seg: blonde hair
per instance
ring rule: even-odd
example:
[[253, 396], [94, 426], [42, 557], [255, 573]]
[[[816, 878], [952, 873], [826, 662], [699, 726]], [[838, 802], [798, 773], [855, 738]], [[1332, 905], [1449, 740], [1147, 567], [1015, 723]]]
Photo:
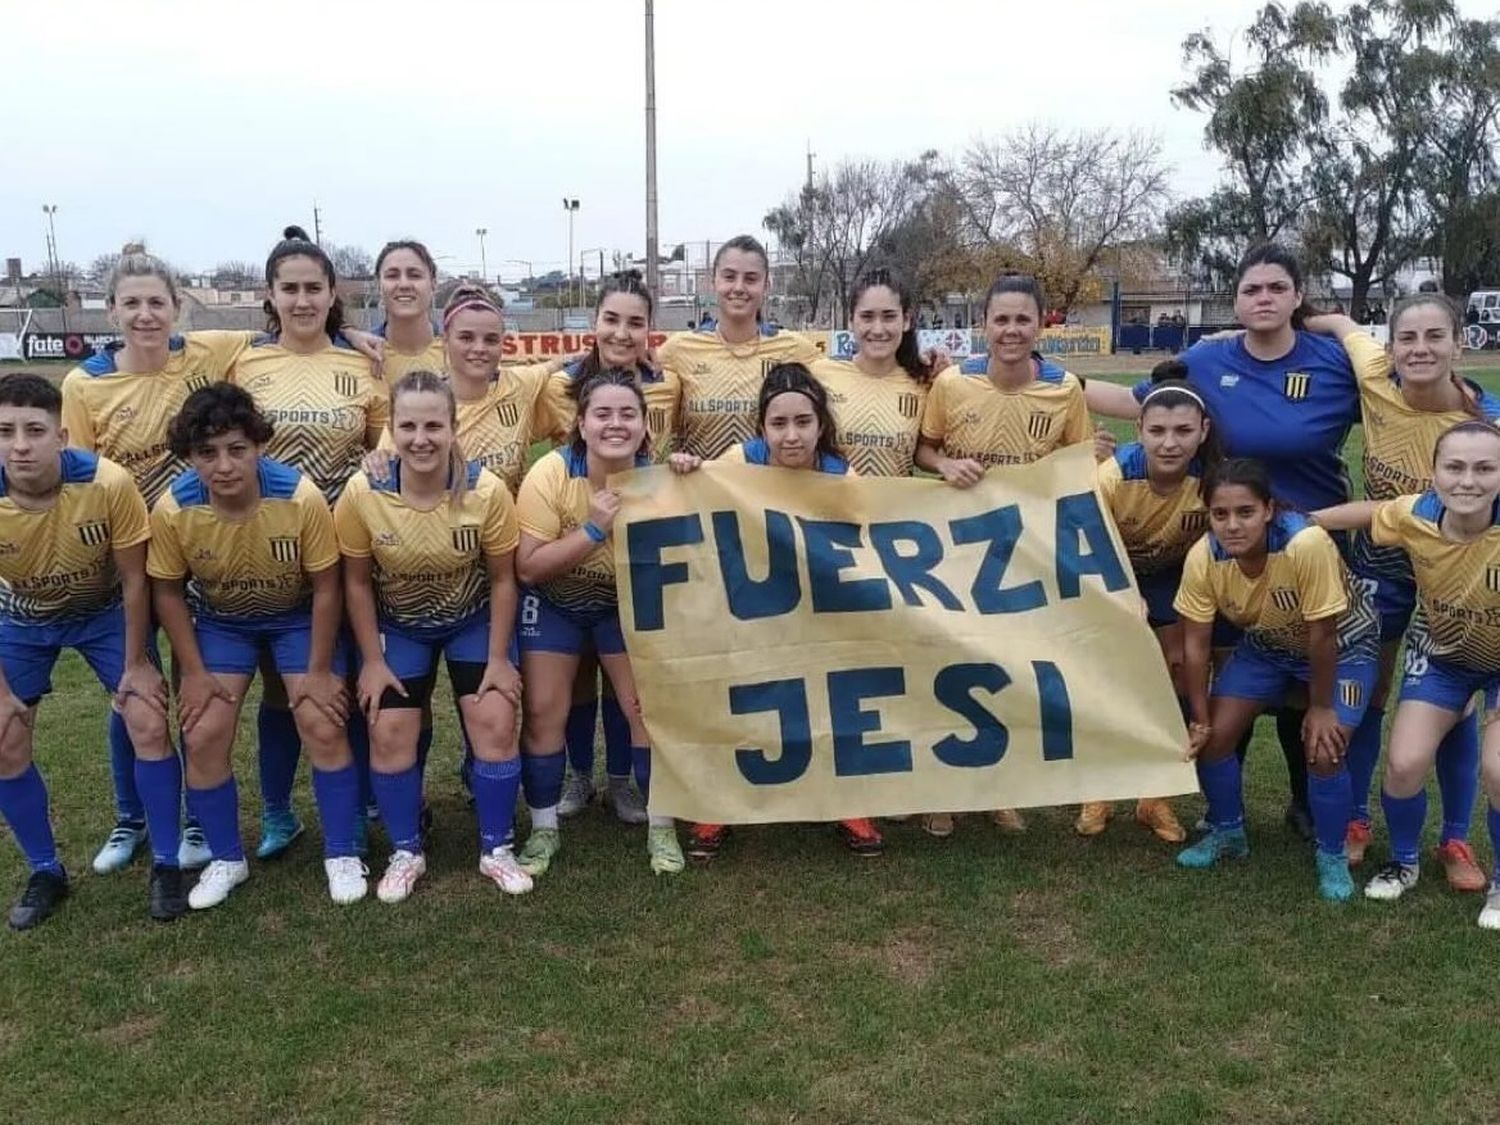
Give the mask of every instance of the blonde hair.
[[451, 510], [462, 511], [467, 489], [468, 466], [457, 438], [457, 420], [456, 399], [449, 383], [438, 373], [423, 368], [407, 372], [392, 387], [390, 427], [394, 437], [397, 406], [402, 395], [426, 393], [438, 394], [447, 401], [450, 423], [455, 433], [450, 449], [450, 487], [449, 494]]
[[115, 304], [117, 287], [122, 279], [134, 277], [154, 277], [162, 281], [166, 288], [174, 308], [180, 308], [180, 301], [174, 277], [170, 268], [165, 262], [147, 252], [144, 243], [130, 242], [123, 247], [119, 258], [110, 274], [106, 288], [106, 302], [111, 309]]

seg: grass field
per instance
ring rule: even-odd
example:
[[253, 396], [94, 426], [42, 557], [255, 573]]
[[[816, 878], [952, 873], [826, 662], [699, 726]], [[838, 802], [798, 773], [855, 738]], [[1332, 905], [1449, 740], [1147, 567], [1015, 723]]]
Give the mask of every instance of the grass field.
[[[1401, 905], [1319, 903], [1307, 848], [1281, 827], [1285, 775], [1267, 723], [1252, 755], [1247, 798], [1253, 857], [1216, 873], [1186, 873], [1126, 816], [1092, 842], [1072, 836], [1070, 809], [1035, 813], [1027, 836], [1006, 839], [975, 816], [945, 843], [893, 824], [883, 859], [856, 860], [821, 826], [740, 830], [714, 867], [656, 880], [646, 870], [642, 835], [593, 810], [565, 827], [566, 851], [533, 896], [506, 900], [475, 872], [474, 826], [453, 773], [457, 748], [442, 726], [430, 776], [437, 820], [429, 877], [406, 905], [337, 908], [326, 900], [315, 831], [278, 864], [261, 866], [226, 906], [163, 928], [144, 917], [145, 868], [100, 879], [86, 866], [111, 823], [101, 694], [70, 655], [39, 721], [39, 745], [75, 895], [50, 923], [29, 935], [0, 934], [0, 1103], [13, 1121], [224, 1121], [817, 1122], [1484, 1122], [1500, 1120], [1500, 990], [1494, 970], [1500, 941], [1473, 926], [1481, 900], [1448, 893], [1434, 867]], [[254, 754], [246, 732], [239, 757], [247, 841], [255, 841]], [[23, 867], [12, 845], [0, 846], [0, 889], [19, 886]], [[1135, 374], [1134, 357], [1105, 357], [1093, 376]], [[1482, 379], [1500, 387], [1500, 365], [1487, 364]], [[1181, 798], [1178, 812], [1194, 818], [1200, 802]], [[313, 816], [304, 778], [298, 807]], [[1371, 863], [1385, 856], [1380, 828]]]

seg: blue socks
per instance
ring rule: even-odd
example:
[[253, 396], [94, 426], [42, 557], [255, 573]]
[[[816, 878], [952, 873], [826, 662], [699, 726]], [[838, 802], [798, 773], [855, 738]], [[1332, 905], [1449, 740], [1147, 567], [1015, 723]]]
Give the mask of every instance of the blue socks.
[[336, 770], [312, 769], [312, 786], [323, 832], [325, 858], [356, 855], [358, 851], [355, 842], [356, 824], [364, 815], [364, 808], [360, 805], [359, 784], [356, 767], [352, 764]]
[[1243, 829], [1244, 821], [1242, 787], [1242, 765], [1237, 755], [1231, 755], [1220, 762], [1209, 762], [1199, 759], [1196, 765], [1199, 782], [1208, 804], [1208, 821], [1217, 830]]
[[1415, 865], [1419, 862], [1420, 839], [1427, 811], [1427, 792], [1423, 789], [1410, 798], [1398, 798], [1382, 791], [1381, 801], [1389, 832], [1393, 858], [1402, 864]]
[[651, 770], [651, 750], [649, 746], [631, 746], [630, 750], [632, 769], [637, 786], [644, 800], [649, 801], [649, 793]]
[[1324, 777], [1309, 773], [1307, 781], [1308, 801], [1315, 827], [1318, 849], [1329, 855], [1343, 856], [1347, 831], [1352, 805], [1352, 797], [1350, 771], [1342, 766], [1334, 775]]
[[573, 703], [568, 714], [565, 727], [565, 737], [567, 758], [575, 774], [586, 777], [592, 777], [595, 761], [594, 736], [597, 699]]
[[629, 722], [616, 698], [604, 696], [600, 703], [605, 743], [606, 773], [609, 778], [628, 778], [632, 772], [633, 752], [631, 745]]
[[257, 710], [257, 740], [260, 789], [264, 810], [270, 812], [290, 812], [294, 784], [301, 753], [301, 742], [291, 710], [267, 707], [263, 702]]
[[135, 781], [135, 751], [129, 736], [123, 715], [111, 710], [107, 728], [107, 737], [118, 819], [139, 824], [145, 820], [145, 811]]
[[1353, 819], [1368, 825], [1370, 821], [1370, 793], [1379, 759], [1381, 731], [1385, 712], [1383, 708], [1372, 707], [1367, 709], [1361, 723], [1350, 736], [1346, 759], [1346, 763], [1350, 776], [1353, 799]]
[[34, 762], [18, 777], [0, 780], [0, 811], [15, 837], [33, 872], [49, 871], [62, 875], [63, 869], [58, 859], [48, 812], [48, 791]]
[[1462, 717], [1439, 744], [1435, 767], [1442, 803], [1443, 820], [1440, 838], [1440, 844], [1454, 839], [1467, 840], [1471, 824], [1474, 806], [1478, 796], [1480, 747], [1479, 716], [1477, 711], [1467, 717]]
[[161, 760], [135, 760], [134, 779], [142, 798], [154, 865], [174, 868], [178, 866], [177, 855], [181, 837], [182, 765], [175, 752], [169, 758]]
[[414, 765], [408, 769], [392, 774], [372, 772], [370, 778], [382, 819], [394, 849], [420, 854], [423, 850], [420, 829], [420, 815], [422, 795], [422, 779], [418, 768]]
[[244, 854], [238, 826], [238, 795], [236, 780], [232, 777], [217, 787], [202, 789], [187, 787], [187, 800], [189, 812], [201, 824], [214, 859], [224, 861], [244, 861]]
[[550, 809], [560, 802], [568, 755], [562, 750], [546, 755], [523, 754], [521, 758], [523, 786], [527, 805], [533, 809]]
[[479, 825], [481, 851], [487, 853], [504, 844], [511, 831], [517, 795], [520, 787], [522, 767], [519, 757], [499, 762], [475, 760], [471, 773], [476, 812]]

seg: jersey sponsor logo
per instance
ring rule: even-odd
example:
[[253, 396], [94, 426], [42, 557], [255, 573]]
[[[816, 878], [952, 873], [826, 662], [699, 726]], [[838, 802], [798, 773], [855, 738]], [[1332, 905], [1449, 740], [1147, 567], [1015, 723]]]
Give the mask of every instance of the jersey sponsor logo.
[[659, 407], [648, 408], [647, 415], [647, 421], [648, 431], [654, 436], [660, 436], [666, 433], [669, 426], [669, 413], [667, 409]]
[[1311, 375], [1303, 372], [1288, 372], [1284, 375], [1283, 384], [1284, 397], [1290, 400], [1298, 401], [1306, 399], [1310, 391]]
[[1034, 439], [1042, 440], [1047, 437], [1052, 427], [1052, 417], [1046, 412], [1033, 412], [1028, 416], [1027, 427], [1028, 434]]
[[126, 405], [117, 409], [113, 414], [113, 420], [117, 423], [122, 425], [127, 424], [135, 418], [137, 413], [136, 409], [130, 405]]
[[710, 367], [707, 363], [697, 362], [692, 365], [691, 374], [695, 375], [706, 375], [710, 374]]
[[78, 534], [83, 543], [90, 546], [98, 546], [108, 543], [110, 539], [110, 530], [107, 521], [99, 520], [84, 522], [78, 526]]
[[192, 551], [189, 562], [202, 563], [215, 561], [217, 556], [212, 549], [205, 547], [200, 547]]
[[1230, 373], [1221, 374], [1219, 385], [1223, 388], [1231, 388], [1236, 387], [1241, 378], [1236, 374]]
[[480, 543], [480, 529], [475, 524], [452, 528], [452, 540], [454, 549], [459, 552], [466, 553], [478, 550]]
[[1338, 680], [1338, 689], [1341, 702], [1348, 708], [1360, 708], [1363, 698], [1363, 687], [1357, 680]]
[[372, 545], [380, 547], [395, 547], [400, 545], [401, 541], [400, 537], [395, 531], [380, 531], [372, 537]]
[[285, 536], [283, 537], [270, 537], [268, 541], [272, 557], [275, 561], [285, 564], [296, 563], [300, 556], [300, 542], [297, 536]]
[[1200, 533], [1206, 530], [1208, 526], [1208, 513], [1204, 511], [1195, 511], [1182, 514], [1180, 518], [1180, 529], [1186, 533]]
[[6, 541], [0, 543], [0, 557], [14, 555], [19, 553], [20, 549], [19, 545], [13, 542]]
[[1294, 588], [1286, 587], [1279, 587], [1271, 590], [1271, 598], [1274, 605], [1279, 609], [1285, 612], [1292, 612], [1298, 609], [1299, 601], [1297, 592]]
[[505, 401], [497, 404], [495, 408], [496, 415], [501, 424], [508, 428], [515, 427], [520, 421], [520, 409], [519, 404], [513, 401]]
[[1493, 593], [1500, 593], [1500, 566], [1489, 566], [1486, 568], [1485, 579], [1486, 588]]
[[353, 398], [357, 396], [359, 388], [358, 379], [352, 374], [344, 372], [336, 372], [333, 376], [334, 391], [346, 398]]
[[920, 412], [920, 400], [918, 395], [907, 393], [897, 395], [896, 404], [899, 414], [908, 419], [916, 419]]

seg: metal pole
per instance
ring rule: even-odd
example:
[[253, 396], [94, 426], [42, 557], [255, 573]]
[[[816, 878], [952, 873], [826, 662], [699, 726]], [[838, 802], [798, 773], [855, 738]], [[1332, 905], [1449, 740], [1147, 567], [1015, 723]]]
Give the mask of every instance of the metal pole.
[[476, 228], [476, 235], [478, 236], [481, 255], [481, 275], [482, 279], [486, 285], [488, 284], [487, 267], [487, 260], [485, 250], [485, 237], [488, 233], [486, 228]]
[[657, 181], [655, 68], [654, 45], [654, 0], [645, 0], [646, 119], [646, 230], [647, 286], [654, 299], [659, 296], [658, 193]]

